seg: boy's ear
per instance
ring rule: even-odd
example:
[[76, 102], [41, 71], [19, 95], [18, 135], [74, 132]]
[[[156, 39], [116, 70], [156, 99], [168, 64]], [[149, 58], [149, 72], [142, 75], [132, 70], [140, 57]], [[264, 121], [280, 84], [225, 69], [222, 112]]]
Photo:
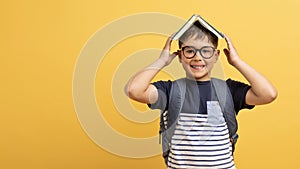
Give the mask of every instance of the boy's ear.
[[181, 58], [182, 60], [181, 50], [178, 50], [177, 52], [178, 54], [178, 58], [180, 63], [182, 63], [182, 62]]
[[216, 53], [215, 64], [217, 62], [220, 54], [220, 50], [217, 50]]

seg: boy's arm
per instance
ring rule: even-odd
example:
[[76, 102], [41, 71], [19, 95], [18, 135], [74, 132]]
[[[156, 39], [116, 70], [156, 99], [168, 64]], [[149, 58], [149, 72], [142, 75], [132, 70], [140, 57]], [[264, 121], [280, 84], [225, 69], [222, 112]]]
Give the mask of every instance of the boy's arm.
[[237, 53], [237, 52], [232, 43], [230, 39], [225, 35], [225, 39], [227, 43], [227, 49], [224, 49], [224, 52], [227, 57], [228, 62], [238, 70], [247, 80], [250, 84], [251, 85], [251, 89], [249, 89], [246, 95], [246, 99], [245, 100], [247, 105], [257, 105], [266, 104], [272, 102], [277, 96], [277, 92], [273, 85], [261, 74], [245, 62], [241, 60]]
[[163, 49], [159, 58], [151, 64], [145, 68], [140, 71], [129, 80], [125, 87], [125, 93], [126, 93], [128, 97], [139, 102], [146, 103], [154, 103], [157, 101], [158, 97], [158, 92], [155, 86], [151, 84], [152, 79], [153, 79], [160, 70], [171, 63], [174, 58], [178, 55], [178, 52], [173, 52], [175, 53], [170, 54], [170, 48], [172, 40], [172, 36], [170, 37], [169, 37]]

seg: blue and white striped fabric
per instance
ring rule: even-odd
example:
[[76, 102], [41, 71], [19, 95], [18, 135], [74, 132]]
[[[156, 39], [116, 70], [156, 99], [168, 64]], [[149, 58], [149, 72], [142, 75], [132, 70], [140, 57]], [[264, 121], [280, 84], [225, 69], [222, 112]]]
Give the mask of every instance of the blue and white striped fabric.
[[182, 168], [187, 169], [191, 169], [195, 168], [200, 169], [207, 169], [211, 168], [218, 169], [235, 169], [235, 167], [232, 155], [232, 149], [231, 144], [229, 138], [229, 134], [227, 126], [225, 122], [217, 124], [208, 124], [208, 114], [186, 113], [181, 113], [172, 138], [171, 143], [170, 152], [168, 160], [168, 168], [171, 169], [175, 168], [178, 169]]

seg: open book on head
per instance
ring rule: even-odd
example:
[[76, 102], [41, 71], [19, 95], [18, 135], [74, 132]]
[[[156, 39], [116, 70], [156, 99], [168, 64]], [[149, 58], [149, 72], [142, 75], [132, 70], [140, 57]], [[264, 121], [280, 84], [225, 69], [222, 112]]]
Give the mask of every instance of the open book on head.
[[194, 14], [179, 30], [173, 37], [172, 39], [174, 40], [178, 40], [194, 23], [198, 21], [201, 25], [215, 35], [220, 39], [224, 38], [224, 35], [221, 33], [206, 21], [199, 15], [195, 14]]

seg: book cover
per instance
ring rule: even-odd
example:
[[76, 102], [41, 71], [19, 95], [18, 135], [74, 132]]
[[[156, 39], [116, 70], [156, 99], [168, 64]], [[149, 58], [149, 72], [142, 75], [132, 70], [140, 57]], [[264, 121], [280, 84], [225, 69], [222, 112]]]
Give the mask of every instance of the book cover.
[[195, 14], [193, 15], [192, 15], [190, 19], [185, 23], [173, 37], [173, 40], [178, 40], [192, 25], [197, 21], [199, 21], [201, 25], [218, 37], [220, 39], [224, 38], [224, 35], [221, 33], [215, 28], [201, 17], [200, 15]]

